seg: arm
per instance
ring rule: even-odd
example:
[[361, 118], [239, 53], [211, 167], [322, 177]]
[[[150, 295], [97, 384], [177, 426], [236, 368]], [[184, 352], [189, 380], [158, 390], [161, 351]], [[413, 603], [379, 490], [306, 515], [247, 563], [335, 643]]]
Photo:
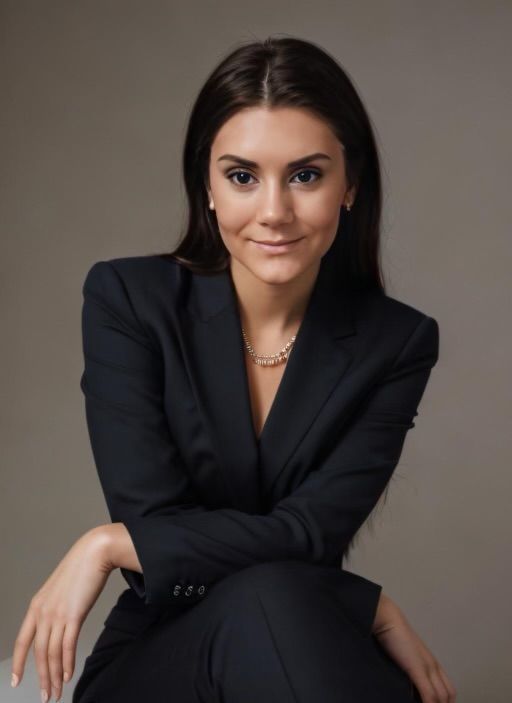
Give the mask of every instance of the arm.
[[[84, 368], [80, 383], [85, 399], [85, 413], [92, 451], [98, 475], [112, 523], [121, 523], [133, 516], [164, 515], [204, 510], [197, 502], [194, 488], [175, 444], [171, 438], [163, 407], [162, 393], [164, 371], [160, 353], [149, 340], [136, 319], [122, 281], [114, 267], [107, 262], [97, 262], [89, 271], [83, 286], [82, 333]], [[137, 595], [148, 603], [153, 601], [146, 589], [142, 571], [120, 563], [122, 576]], [[113, 533], [109, 533], [109, 557]], [[125, 555], [122, 561], [134, 561]]]
[[[100, 526], [94, 530], [98, 536], [98, 547], [102, 557], [102, 562], [109, 565], [110, 570], [119, 568], [132, 570], [142, 574], [142, 568], [131, 537], [124, 523], [119, 522]], [[378, 596], [378, 601], [375, 608], [375, 600], [366, 612], [365, 631], [371, 626], [371, 632], [376, 635], [385, 630], [399, 611], [398, 607], [381, 589], [380, 585], [374, 584], [375, 588], [373, 593], [374, 599]]]
[[[90, 269], [84, 287], [83, 329], [85, 369], [81, 384], [86, 397], [87, 419], [95, 461], [113, 522], [123, 522], [131, 537], [144, 574], [123, 570], [126, 580], [147, 603], [170, 604], [175, 584], [210, 585], [235, 571], [259, 562], [290, 559], [333, 564], [374, 507], [399, 460], [407, 430], [414, 426], [413, 420], [438, 353], [438, 328], [435, 319], [424, 316], [384, 380], [375, 387], [356, 418], [351, 421], [322, 465], [312, 470], [300, 486], [265, 515], [252, 515], [233, 509], [209, 510], [198, 504], [187, 471], [171, 438], [162, 405], [162, 360], [135, 317], [120, 278], [109, 262], [99, 262]], [[357, 581], [373, 600], [380, 594], [380, 586], [347, 571], [347, 580]]]
[[[348, 616], [353, 618], [364, 633], [378, 633], [384, 624], [388, 622], [396, 607], [388, 597], [383, 593], [380, 585], [356, 574], [344, 570], [340, 573], [345, 577], [340, 581], [340, 587]], [[143, 573], [141, 565], [131, 537], [124, 523], [118, 522], [97, 527], [98, 538], [101, 543], [102, 562], [108, 565], [109, 571], [119, 568]]]

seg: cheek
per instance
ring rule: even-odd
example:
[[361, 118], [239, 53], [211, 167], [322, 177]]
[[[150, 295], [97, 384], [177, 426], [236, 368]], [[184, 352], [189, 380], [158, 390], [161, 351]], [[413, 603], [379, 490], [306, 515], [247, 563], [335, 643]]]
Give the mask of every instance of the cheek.
[[303, 208], [300, 214], [300, 219], [302, 220], [304, 232], [309, 235], [311, 244], [317, 252], [322, 250], [322, 254], [331, 245], [336, 235], [341, 213], [341, 200], [339, 197], [327, 196], [322, 194], [321, 196], [308, 202], [306, 207]]
[[245, 229], [252, 221], [252, 208], [248, 202], [230, 200], [223, 203], [221, 200], [216, 206], [216, 215], [218, 224], [220, 231], [223, 236], [232, 238], [243, 233]]
[[315, 228], [319, 230], [330, 227], [339, 217], [342, 204], [342, 193], [336, 188], [331, 187], [327, 188], [321, 188], [314, 193], [309, 194], [307, 198], [297, 200], [297, 213], [303, 220], [308, 222]]

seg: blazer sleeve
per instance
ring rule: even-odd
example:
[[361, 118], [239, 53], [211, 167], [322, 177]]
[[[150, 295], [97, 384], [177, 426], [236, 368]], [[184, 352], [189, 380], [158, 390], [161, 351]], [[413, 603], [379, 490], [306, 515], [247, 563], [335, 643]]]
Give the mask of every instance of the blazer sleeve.
[[[439, 331], [436, 320], [424, 315], [383, 380], [374, 387], [356, 416], [344, 430], [319, 466], [313, 467], [306, 479], [267, 514], [250, 514], [234, 509], [207, 509], [196, 502], [194, 490], [169, 431], [162, 400], [163, 370], [160, 355], [137, 319], [122, 280], [109, 262], [96, 262], [86, 276], [82, 319], [85, 368], [80, 385], [86, 397], [87, 424], [96, 465], [112, 521], [124, 522], [132, 540], [144, 574], [122, 569], [126, 581], [146, 603], [191, 602], [194, 598], [183, 597], [187, 585], [207, 588], [235, 571], [260, 562], [291, 559], [326, 565], [340, 559], [343, 551], [376, 504], [399, 460], [406, 434], [411, 427], [431, 371], [438, 358]], [[363, 629], [369, 632], [382, 586], [344, 570], [346, 594]], [[180, 596], [175, 596], [177, 584], [181, 586]]]

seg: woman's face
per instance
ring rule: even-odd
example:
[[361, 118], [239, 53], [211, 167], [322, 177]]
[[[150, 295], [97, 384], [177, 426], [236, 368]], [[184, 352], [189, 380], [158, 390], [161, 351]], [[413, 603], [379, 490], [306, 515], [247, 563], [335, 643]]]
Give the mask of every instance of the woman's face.
[[[285, 283], [299, 276], [312, 266], [318, 269], [321, 257], [327, 252], [335, 238], [342, 204], [353, 203], [355, 192], [347, 190], [344, 156], [342, 146], [328, 125], [308, 110], [297, 108], [265, 108], [257, 107], [239, 111], [222, 125], [212, 144], [209, 169], [209, 195], [214, 207], [221, 236], [231, 256], [231, 265], [240, 265], [263, 281], [270, 283]], [[264, 242], [290, 242], [283, 247], [263, 246]]]

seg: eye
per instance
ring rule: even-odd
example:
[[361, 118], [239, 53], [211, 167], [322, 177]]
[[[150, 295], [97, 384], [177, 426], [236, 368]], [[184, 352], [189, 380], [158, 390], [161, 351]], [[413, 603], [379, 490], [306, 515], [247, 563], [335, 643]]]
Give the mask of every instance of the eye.
[[307, 174], [312, 174], [317, 176], [319, 178], [317, 178], [312, 181], [311, 180], [307, 181], [299, 181], [302, 183], [306, 185], [310, 183], [314, 182], [320, 178], [322, 174], [319, 172], [315, 170], [309, 169], [304, 169], [297, 173], [295, 177], [302, 176], [300, 175]]
[[232, 172], [231, 173], [227, 175], [227, 179], [234, 183], [236, 185], [244, 186], [248, 184], [246, 182], [242, 183], [233, 181], [233, 177], [238, 176], [245, 176], [252, 177], [248, 172], [240, 170]]
[[[243, 187], [250, 184], [246, 181], [242, 183], [233, 180], [234, 177], [240, 176], [252, 178], [251, 174], [246, 171], [242, 170], [238, 170], [227, 174], [226, 178], [236, 185]], [[320, 179], [322, 175], [319, 171], [311, 169], [303, 169], [293, 177], [296, 178], [305, 174], [312, 174], [318, 178], [311, 180], [304, 181], [304, 180], [298, 181], [304, 185], [308, 185], [315, 182], [316, 180]]]

